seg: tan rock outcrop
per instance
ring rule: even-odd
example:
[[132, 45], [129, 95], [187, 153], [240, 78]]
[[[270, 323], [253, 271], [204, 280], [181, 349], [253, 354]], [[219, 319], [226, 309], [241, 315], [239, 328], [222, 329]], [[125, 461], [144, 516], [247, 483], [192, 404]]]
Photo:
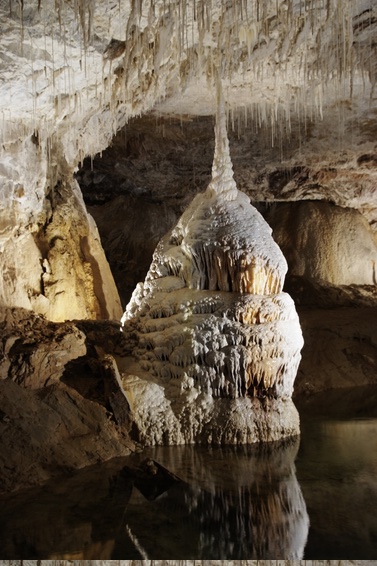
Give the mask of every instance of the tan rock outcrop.
[[339, 207], [327, 202], [302, 201], [297, 203], [287, 203], [274, 205], [267, 211], [267, 218], [273, 229], [274, 237], [283, 251], [288, 263], [290, 276], [297, 276], [318, 283], [336, 285], [377, 285], [377, 241], [368, 223], [361, 213], [353, 209]]
[[41, 277], [42, 293], [48, 302], [46, 316], [51, 320], [59, 321], [77, 319], [119, 319], [121, 308], [119, 296], [106, 258], [103, 251], [95, 222], [87, 212], [76, 180], [66, 187], [62, 186], [57, 191], [50, 221], [39, 232], [38, 241], [43, 251], [42, 272]]
[[[120, 299], [107, 261], [104, 254], [96, 226], [91, 216], [87, 212], [77, 182], [73, 180], [61, 184], [50, 190], [46, 200], [41, 194], [37, 209], [32, 209], [32, 187], [24, 185], [25, 196], [17, 200], [14, 195], [10, 198], [0, 216], [3, 220], [3, 228], [0, 235], [0, 243], [1, 249], [0, 264], [3, 274], [0, 284], [0, 304], [7, 307], [18, 307], [25, 308], [46, 316], [51, 321], [61, 321], [81, 318], [102, 319], [119, 319], [121, 315]], [[8, 181], [9, 186], [15, 187], [15, 182]], [[10, 215], [10, 224], [4, 219]]]

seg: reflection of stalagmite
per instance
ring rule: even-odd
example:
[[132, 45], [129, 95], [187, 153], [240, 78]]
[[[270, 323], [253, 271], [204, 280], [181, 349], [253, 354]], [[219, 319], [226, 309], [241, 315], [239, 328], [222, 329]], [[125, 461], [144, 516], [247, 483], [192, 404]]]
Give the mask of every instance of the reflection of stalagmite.
[[[295, 473], [294, 460], [297, 454], [299, 440], [295, 439], [287, 442], [241, 447], [225, 447], [209, 452], [190, 446], [175, 447], [171, 450], [161, 447], [151, 450], [160, 461], [149, 458], [124, 464], [120, 458], [101, 467], [93, 466], [71, 477], [52, 482], [35, 491], [27, 490], [13, 498], [7, 498], [2, 501], [2, 514], [5, 519], [0, 522], [0, 546], [5, 556], [19, 555], [26, 548], [33, 548], [35, 555], [73, 559], [58, 563], [67, 566], [81, 566], [82, 562], [75, 560], [101, 556], [131, 555], [137, 558], [183, 556], [235, 559], [302, 559], [308, 534], [309, 520], [305, 504]], [[176, 561], [156, 560], [155, 565], [175, 565]], [[51, 510], [59, 506], [59, 515], [51, 522]], [[56, 529], [66, 535], [57, 540]], [[48, 561], [45, 566], [54, 566], [57, 562]], [[186, 566], [192, 564], [191, 560], [184, 560]], [[13, 566], [21, 566], [18, 560]], [[114, 563], [105, 561], [104, 566]]]
[[[190, 535], [191, 550], [196, 557], [225, 557], [229, 559], [302, 559], [308, 535], [309, 519], [304, 499], [296, 477], [294, 461], [299, 447], [299, 439], [277, 443], [243, 447], [227, 447], [212, 451], [211, 455], [194, 447], [186, 446], [171, 450], [159, 447], [152, 450], [151, 454], [183, 480], [154, 502], [155, 510], [161, 518], [169, 517], [172, 525], [179, 525], [183, 520]], [[142, 529], [135, 524], [135, 531], [150, 556], [154, 550]], [[179, 539], [179, 535], [175, 536], [174, 527], [170, 527], [172, 540]]]
[[219, 88], [215, 154], [211, 181], [205, 193], [197, 196], [180, 219], [176, 227], [161, 240], [157, 247], [144, 284], [139, 284], [122, 319], [123, 330], [132, 347], [130, 352], [137, 362], [131, 371], [125, 367], [124, 385], [129, 397], [141, 437], [146, 443], [219, 442], [251, 442], [276, 439], [299, 432], [298, 416], [290, 398], [299, 361], [302, 337], [294, 305], [289, 296], [281, 292], [287, 267], [284, 257], [272, 237], [270, 228], [244, 194], [238, 191], [234, 180], [226, 130], [224, 104]]

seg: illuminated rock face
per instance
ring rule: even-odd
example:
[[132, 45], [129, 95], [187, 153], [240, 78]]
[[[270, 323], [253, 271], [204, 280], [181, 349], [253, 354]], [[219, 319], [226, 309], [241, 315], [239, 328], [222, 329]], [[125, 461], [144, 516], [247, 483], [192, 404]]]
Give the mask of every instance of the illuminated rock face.
[[9, 203], [9, 214], [13, 223], [5, 224], [0, 235], [0, 265], [3, 275], [0, 284], [0, 305], [26, 308], [57, 322], [82, 318], [89, 319], [112, 319], [119, 318], [121, 311], [119, 296], [107, 261], [103, 251], [95, 223], [87, 212], [78, 185], [74, 180], [69, 183], [60, 185], [51, 191], [48, 199], [34, 211], [29, 201], [19, 203], [16, 199]]
[[299, 421], [291, 397], [303, 342], [299, 323], [292, 299], [281, 291], [287, 266], [283, 255], [271, 236], [271, 230], [244, 194], [237, 190], [233, 178], [223, 115], [219, 115], [216, 133], [216, 147], [212, 180], [206, 192], [196, 197], [173, 230], [162, 239], [156, 250], [144, 284], [139, 284], [122, 319], [126, 339], [133, 344], [132, 353], [139, 368], [124, 374], [124, 384], [142, 441], [148, 444], [161, 444], [203, 442], [228, 443], [267, 441], [299, 433]]

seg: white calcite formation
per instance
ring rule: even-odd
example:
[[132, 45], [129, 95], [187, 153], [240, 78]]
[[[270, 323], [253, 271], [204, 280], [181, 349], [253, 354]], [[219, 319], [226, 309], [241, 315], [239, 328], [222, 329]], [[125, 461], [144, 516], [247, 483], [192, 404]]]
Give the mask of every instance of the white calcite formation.
[[200, 442], [215, 443], [241, 443], [274, 440], [299, 433], [299, 419], [291, 398], [303, 342], [299, 322], [292, 299], [282, 291], [287, 265], [282, 253], [272, 238], [270, 228], [244, 194], [238, 191], [233, 178], [222, 103], [220, 99], [216, 131], [216, 145], [212, 180], [205, 193], [197, 196], [172, 231], [163, 238], [157, 247], [145, 282], [138, 285], [122, 319], [123, 331], [132, 347], [133, 366], [123, 361], [123, 384], [141, 440], [147, 444], [172, 444]]

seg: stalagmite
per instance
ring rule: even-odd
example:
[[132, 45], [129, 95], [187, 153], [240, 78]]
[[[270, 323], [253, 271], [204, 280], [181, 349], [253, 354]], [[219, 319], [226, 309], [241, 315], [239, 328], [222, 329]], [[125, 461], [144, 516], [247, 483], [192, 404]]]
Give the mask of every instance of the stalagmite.
[[226, 117], [223, 97], [219, 86], [215, 134], [216, 142], [211, 181], [206, 191], [196, 197], [176, 225], [158, 244], [145, 282], [138, 285], [122, 318], [123, 332], [130, 346], [130, 359], [119, 361], [123, 374], [123, 383], [141, 439], [145, 444], [215, 443], [242, 443], [273, 440], [299, 434], [299, 419], [291, 398], [303, 342], [299, 323], [292, 299], [281, 291], [287, 267], [284, 257], [271, 235], [271, 230], [246, 196], [237, 189], [234, 179], [226, 130]]

